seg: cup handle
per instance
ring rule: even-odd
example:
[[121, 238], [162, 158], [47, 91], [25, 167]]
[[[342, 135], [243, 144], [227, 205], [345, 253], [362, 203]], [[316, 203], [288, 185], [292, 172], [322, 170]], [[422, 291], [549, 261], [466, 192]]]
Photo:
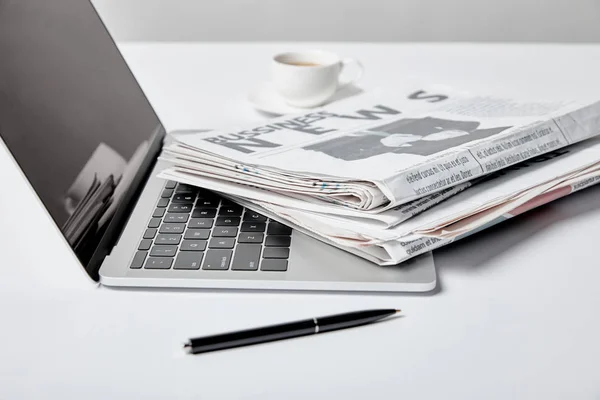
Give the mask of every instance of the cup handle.
[[341, 88], [356, 82], [362, 78], [364, 72], [364, 68], [362, 64], [358, 60], [351, 58], [346, 58], [341, 61], [341, 65], [340, 76], [350, 65], [354, 64], [358, 67], [357, 72], [358, 70], [357, 76], [352, 79], [343, 80], [339, 80], [338, 84], [338, 88]]

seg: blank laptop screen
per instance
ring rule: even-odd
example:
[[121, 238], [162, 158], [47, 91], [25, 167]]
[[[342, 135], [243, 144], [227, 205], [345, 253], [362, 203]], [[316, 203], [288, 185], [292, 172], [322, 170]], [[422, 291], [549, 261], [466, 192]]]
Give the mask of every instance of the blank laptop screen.
[[159, 125], [159, 121], [91, 4], [86, 0], [0, 0], [0, 135], [49, 212], [82, 262], [87, 263], [125, 193], [131, 179], [147, 154], [150, 140]]

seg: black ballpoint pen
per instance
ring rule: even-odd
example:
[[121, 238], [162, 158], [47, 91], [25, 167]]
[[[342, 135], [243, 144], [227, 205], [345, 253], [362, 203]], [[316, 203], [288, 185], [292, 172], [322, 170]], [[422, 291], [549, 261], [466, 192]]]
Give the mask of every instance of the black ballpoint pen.
[[368, 324], [386, 318], [401, 311], [394, 309], [376, 309], [370, 310], [358, 311], [291, 322], [245, 330], [190, 339], [183, 347], [190, 353], [195, 354], [244, 346], [274, 341], [326, 332]]

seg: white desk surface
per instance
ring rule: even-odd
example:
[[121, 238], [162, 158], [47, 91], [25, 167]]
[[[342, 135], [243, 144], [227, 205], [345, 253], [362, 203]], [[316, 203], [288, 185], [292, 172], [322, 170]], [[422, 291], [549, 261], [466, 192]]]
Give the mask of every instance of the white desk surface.
[[[435, 253], [441, 290], [435, 295], [360, 295], [287, 293], [113, 290], [95, 286], [83, 273], [2, 147], [0, 151], [0, 340], [0, 399], [58, 398], [231, 399], [249, 398], [276, 399], [366, 398], [413, 399], [600, 398], [600, 289], [600, 259], [598, 252], [600, 221], [600, 187], [588, 189], [465, 241]], [[123, 53], [167, 128], [211, 127], [227, 123], [257, 121], [263, 118], [245, 102], [245, 94], [259, 79], [266, 79], [269, 55], [290, 48], [322, 47], [363, 60], [367, 72], [362, 87], [391, 87], [408, 75], [429, 76], [439, 82], [475, 88], [482, 82], [495, 82], [500, 89], [517, 88], [523, 94], [563, 97], [594, 96], [600, 86], [600, 46], [325, 44], [307, 46], [280, 44], [217, 44], [122, 44]], [[346, 331], [197, 356], [185, 356], [179, 346], [187, 337], [369, 307], [402, 307], [405, 316], [392, 321]]]

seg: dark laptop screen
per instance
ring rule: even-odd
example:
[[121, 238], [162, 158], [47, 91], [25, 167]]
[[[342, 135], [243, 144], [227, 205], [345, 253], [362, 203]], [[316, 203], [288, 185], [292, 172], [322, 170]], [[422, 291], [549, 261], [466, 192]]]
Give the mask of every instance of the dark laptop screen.
[[92, 6], [87, 0], [0, 0], [0, 135], [40, 198], [82, 262], [87, 264], [119, 205], [127, 196], [127, 190], [147, 155], [153, 134], [157, 132], [159, 121]]

